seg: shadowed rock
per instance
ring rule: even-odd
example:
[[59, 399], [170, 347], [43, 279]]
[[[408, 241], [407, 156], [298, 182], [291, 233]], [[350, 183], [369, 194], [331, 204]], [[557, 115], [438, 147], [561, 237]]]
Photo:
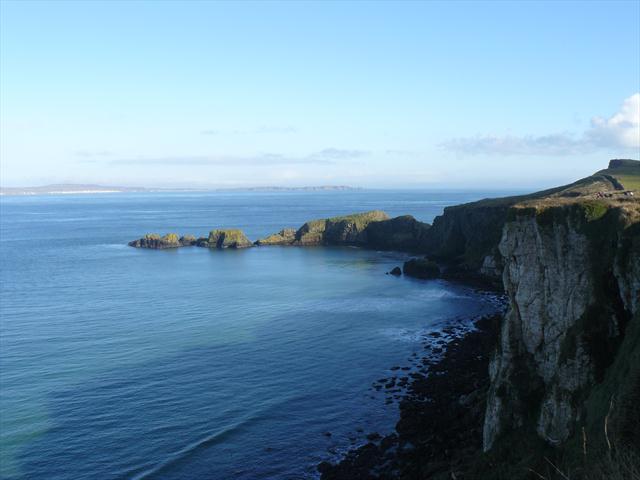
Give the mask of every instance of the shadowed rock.
[[403, 268], [403, 273], [408, 276], [424, 279], [430, 279], [439, 277], [440, 271], [438, 265], [434, 262], [424, 258], [414, 258], [404, 263]]
[[365, 230], [366, 237], [365, 239], [367, 247], [387, 250], [391, 250], [414, 251], [419, 249], [431, 225], [419, 221], [410, 215], [405, 215], [381, 221], [370, 223]]

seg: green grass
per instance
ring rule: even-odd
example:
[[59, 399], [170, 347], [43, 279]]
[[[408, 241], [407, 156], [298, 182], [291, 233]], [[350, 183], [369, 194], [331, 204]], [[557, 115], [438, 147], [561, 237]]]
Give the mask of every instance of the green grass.
[[615, 175], [616, 178], [622, 183], [626, 190], [631, 190], [636, 192], [640, 192], [640, 175], [626, 175]]
[[610, 175], [616, 178], [627, 190], [640, 191], [640, 161], [628, 160], [624, 160], [620, 165], [597, 172], [599, 174], [603, 174]]

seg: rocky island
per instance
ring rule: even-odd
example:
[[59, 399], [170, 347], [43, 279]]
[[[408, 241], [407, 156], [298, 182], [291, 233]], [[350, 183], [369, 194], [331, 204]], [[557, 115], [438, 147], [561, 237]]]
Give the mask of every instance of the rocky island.
[[335, 465], [321, 464], [322, 479], [525, 478], [566, 478], [564, 471], [577, 478], [632, 478], [638, 472], [640, 445], [640, 189], [640, 160], [611, 160], [609, 167], [575, 183], [528, 195], [486, 200], [446, 208], [431, 226], [410, 216], [391, 218], [381, 210], [306, 222], [296, 230], [289, 227], [252, 244], [240, 230], [215, 230], [206, 238], [148, 235], [129, 244], [135, 247], [161, 249], [195, 245], [212, 248], [239, 248], [270, 245], [297, 246], [344, 245], [402, 251], [418, 256], [404, 264], [402, 273], [424, 279], [440, 276], [451, 279], [482, 281], [507, 294], [508, 308], [503, 318], [484, 319], [477, 324], [477, 331], [452, 344], [440, 363], [429, 365], [429, 371], [441, 373], [415, 376], [400, 407], [401, 417], [394, 435], [373, 439]]

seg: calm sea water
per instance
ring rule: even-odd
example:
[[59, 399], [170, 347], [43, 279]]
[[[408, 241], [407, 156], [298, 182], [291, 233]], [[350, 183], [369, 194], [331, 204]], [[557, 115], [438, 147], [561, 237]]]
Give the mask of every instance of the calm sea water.
[[295, 193], [120, 194], [87, 196], [9, 197], [1, 198], [0, 371], [0, 477], [10, 479], [90, 479], [131, 478], [286, 479], [313, 478], [316, 464], [362, 441], [366, 432], [389, 432], [397, 419], [397, 404], [387, 404], [369, 385], [421, 348], [421, 334], [453, 321], [490, 310], [492, 306], [468, 289], [441, 281], [420, 281], [384, 275], [406, 258], [405, 254], [345, 248], [305, 248], [270, 247], [233, 251], [188, 248], [172, 251], [154, 251], [129, 248], [125, 243], [147, 232], [204, 234], [214, 227], [239, 227], [253, 239], [311, 219], [380, 208], [392, 215], [409, 213], [428, 223], [447, 206], [488, 196], [492, 193], [359, 192]]

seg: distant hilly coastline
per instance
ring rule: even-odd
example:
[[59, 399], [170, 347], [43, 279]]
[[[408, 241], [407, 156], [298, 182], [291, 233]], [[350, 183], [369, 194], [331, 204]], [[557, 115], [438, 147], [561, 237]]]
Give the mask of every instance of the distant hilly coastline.
[[254, 187], [220, 188], [158, 188], [136, 187], [109, 186], [90, 184], [52, 184], [50, 185], [31, 187], [0, 187], [0, 196], [50, 195], [60, 195], [67, 194], [71, 195], [88, 194], [115, 193], [172, 192], [191, 192], [224, 191], [280, 192], [295, 191], [340, 191], [361, 190], [355, 187], [340, 185], [309, 186], [295, 187], [274, 186]]

